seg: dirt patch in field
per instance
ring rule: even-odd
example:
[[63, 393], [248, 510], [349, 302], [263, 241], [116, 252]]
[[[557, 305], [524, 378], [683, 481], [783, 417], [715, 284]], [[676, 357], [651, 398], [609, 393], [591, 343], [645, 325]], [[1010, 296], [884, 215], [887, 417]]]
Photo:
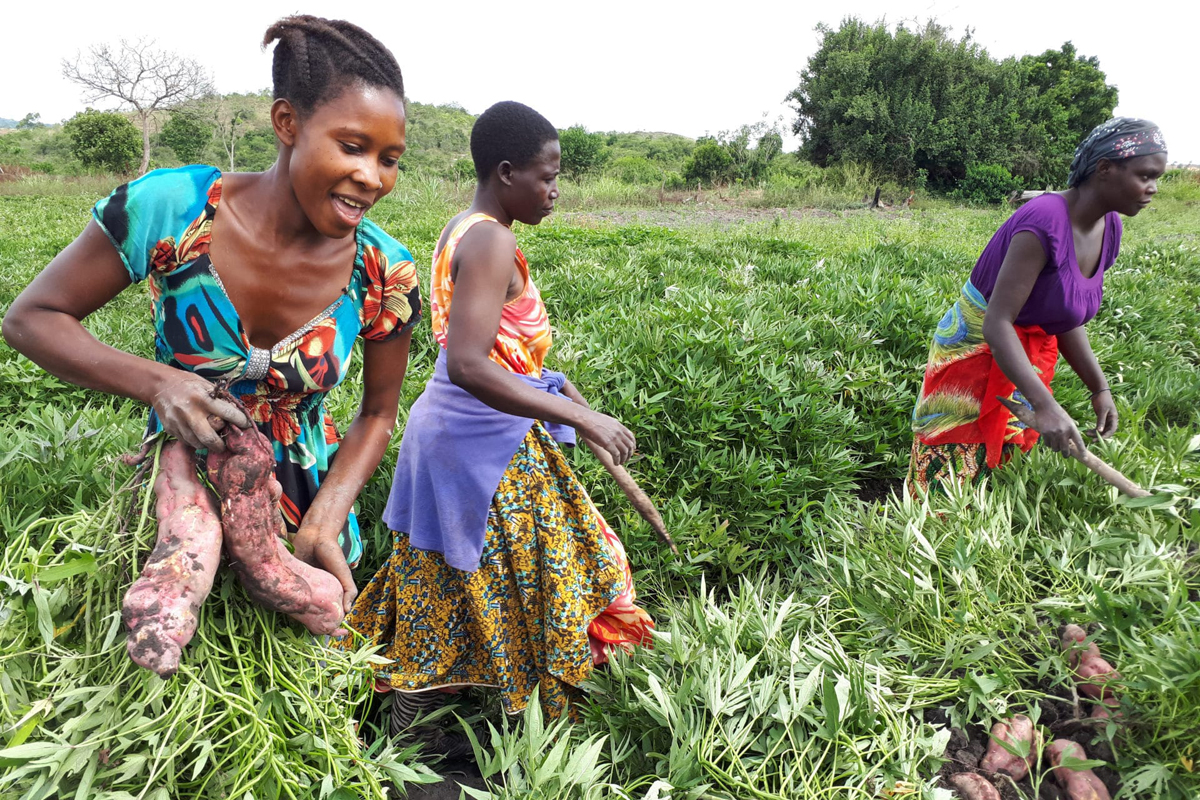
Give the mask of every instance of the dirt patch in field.
[[903, 479], [891, 477], [870, 477], [857, 479], [858, 487], [854, 493], [861, 500], [865, 502], [880, 502], [885, 501], [893, 495], [900, 496], [903, 491]]
[[14, 165], [0, 164], [0, 182], [16, 181], [29, 176], [33, 174], [31, 169], [27, 167]]

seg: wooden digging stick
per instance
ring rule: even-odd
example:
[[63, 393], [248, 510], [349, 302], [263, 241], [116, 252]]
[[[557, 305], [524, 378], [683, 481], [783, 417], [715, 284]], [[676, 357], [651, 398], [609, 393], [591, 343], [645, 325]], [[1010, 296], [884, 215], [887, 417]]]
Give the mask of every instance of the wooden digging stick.
[[580, 436], [610, 474], [638, 512], [650, 525], [662, 543], [669, 547], [673, 554], [678, 556], [679, 552], [667, 530], [660, 514], [651, 500], [624, 467], [615, 463], [607, 451]]
[[[1081, 454], [1072, 440], [1068, 445], [1068, 455], [1076, 459], [1089, 469], [1129, 497], [1148, 497], [1151, 493], [1134, 483], [1117, 470], [1096, 456], [1085, 447]], [[1036, 431], [1034, 412], [1024, 405], [1006, 398], [997, 396], [997, 400], [1013, 414], [1024, 425]]]

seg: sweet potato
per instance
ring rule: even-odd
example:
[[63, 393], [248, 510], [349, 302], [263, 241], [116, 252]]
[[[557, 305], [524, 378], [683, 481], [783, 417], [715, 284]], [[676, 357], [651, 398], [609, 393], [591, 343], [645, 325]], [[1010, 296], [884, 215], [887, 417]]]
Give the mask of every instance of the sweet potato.
[[[1024, 778], [1037, 757], [1036, 732], [1031, 720], [1023, 715], [1016, 715], [1009, 719], [998, 722], [991, 728], [991, 737], [985, 754], [980, 764], [981, 769], [993, 772], [1005, 772], [1018, 781]], [[1025, 758], [1012, 754], [1003, 747], [1001, 740], [1018, 749], [1023, 746], [1028, 748], [1028, 754]]]
[[222, 432], [227, 446], [223, 453], [209, 452], [207, 459], [208, 476], [220, 495], [225, 548], [232, 568], [250, 597], [265, 608], [292, 616], [314, 634], [344, 634], [340, 625], [343, 615], [341, 583], [332, 575], [296, 559], [288, 550], [283, 540], [284, 524], [278, 505], [281, 489], [274, 476], [275, 459], [269, 441], [255, 428], [243, 430], [231, 425]]
[[1102, 781], [1090, 769], [1074, 770], [1061, 766], [1064, 756], [1068, 755], [1081, 760], [1086, 758], [1085, 752], [1080, 745], [1070, 740], [1056, 740], [1046, 749], [1053, 767], [1052, 773], [1055, 780], [1065, 791], [1068, 800], [1111, 800], [1111, 796]]
[[1064, 627], [1061, 642], [1061, 646], [1071, 667], [1075, 671], [1079, 691], [1088, 697], [1098, 700], [1114, 697], [1113, 688], [1109, 684], [1120, 678], [1120, 674], [1102, 657], [1095, 642], [1085, 644], [1086, 633], [1082, 627], [1071, 624]]
[[1098, 656], [1090, 658], [1085, 654], [1076, 670], [1076, 674], [1079, 680], [1078, 686], [1080, 693], [1097, 700], [1115, 696], [1111, 684], [1120, 678], [1120, 674], [1105, 660]]
[[166, 679], [177, 671], [182, 650], [195, 633], [200, 605], [211, 590], [221, 553], [222, 529], [216, 500], [201, 482], [193, 462], [194, 450], [182, 442], [171, 441], [162, 448], [160, 470], [154, 485], [158, 526], [157, 541], [139, 579], [132, 584], [123, 599], [122, 618], [128, 632], [127, 651], [134, 662]]
[[1061, 641], [1061, 648], [1067, 656], [1068, 662], [1072, 669], [1077, 668], [1082, 657], [1099, 658], [1100, 654], [1097, 645], [1093, 642], [1085, 644], [1087, 636], [1086, 632], [1080, 625], [1068, 624], [1063, 629]]
[[1094, 719], [1107, 720], [1111, 718], [1119, 719], [1122, 715], [1120, 711], [1120, 703], [1118, 699], [1110, 694], [1099, 701], [1094, 705], [1090, 717]]
[[950, 777], [950, 782], [964, 800], [1001, 800], [1000, 795], [996, 787], [981, 776], [973, 773], [959, 773]]

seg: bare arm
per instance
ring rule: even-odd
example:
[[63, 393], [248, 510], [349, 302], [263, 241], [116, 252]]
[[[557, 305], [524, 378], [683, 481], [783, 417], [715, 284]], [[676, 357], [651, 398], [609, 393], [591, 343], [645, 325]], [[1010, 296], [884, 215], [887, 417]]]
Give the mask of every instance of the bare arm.
[[117, 251], [99, 226], [92, 220], [77, 239], [56, 256], [13, 303], [3, 322], [3, 335], [9, 345], [62, 380], [91, 389], [138, 400], [154, 407], [167, 431], [195, 448], [224, 449], [224, 444], [207, 417], [211, 416], [246, 428], [250, 421], [231, 404], [208, 397], [211, 384], [199, 376], [121, 351], [95, 339], [80, 322], [131, 284]]
[[1039, 378], [1022, 346], [1015, 329], [1015, 320], [1026, 302], [1048, 257], [1038, 239], [1032, 232], [1022, 231], [1013, 236], [989, 300], [983, 326], [983, 334], [1000, 369], [1033, 406], [1038, 419], [1038, 428], [1049, 447], [1065, 454], [1069, 442], [1074, 441], [1081, 452], [1084, 448], [1082, 438], [1073, 422]]
[[568, 403], [530, 386], [488, 358], [499, 329], [502, 310], [513, 273], [516, 243], [511, 231], [497, 224], [482, 223], [473, 227], [460, 241], [456, 255], [459, 266], [455, 282], [454, 300], [450, 310], [447, 349], [447, 369], [450, 380], [489, 406], [503, 413], [574, 426], [587, 438], [610, 453], [618, 464], [627, 460], [635, 446], [634, 435], [613, 418], [590, 410], [585, 404]]
[[400, 392], [406, 374], [411, 338], [411, 328], [392, 340], [381, 342], [365, 341], [363, 373], [364, 394], [358, 413], [345, 433], [334, 460], [301, 524], [293, 543], [297, 558], [332, 572], [342, 584], [344, 592], [344, 607], [349, 609], [357, 593], [350, 570], [337, 540], [356, 499], [382, 459], [395, 428]]
[[1091, 401], [1097, 417], [1096, 434], [1104, 438], [1111, 437], [1118, 427], [1118, 416], [1106, 378], [1093, 352], [1085, 329], [1081, 326], [1058, 336], [1059, 349], [1065, 359], [1091, 392]]

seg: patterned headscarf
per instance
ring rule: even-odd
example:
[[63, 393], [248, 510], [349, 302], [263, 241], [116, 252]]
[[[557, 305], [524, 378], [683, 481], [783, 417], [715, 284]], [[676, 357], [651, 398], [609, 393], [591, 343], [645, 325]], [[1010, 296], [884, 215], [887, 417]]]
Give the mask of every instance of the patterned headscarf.
[[1155, 124], [1147, 120], [1124, 117], [1115, 117], [1095, 127], [1077, 148], [1069, 171], [1068, 184], [1072, 188], [1080, 185], [1095, 172], [1099, 160], [1103, 158], [1115, 162], [1139, 156], [1168, 151], [1160, 130]]

